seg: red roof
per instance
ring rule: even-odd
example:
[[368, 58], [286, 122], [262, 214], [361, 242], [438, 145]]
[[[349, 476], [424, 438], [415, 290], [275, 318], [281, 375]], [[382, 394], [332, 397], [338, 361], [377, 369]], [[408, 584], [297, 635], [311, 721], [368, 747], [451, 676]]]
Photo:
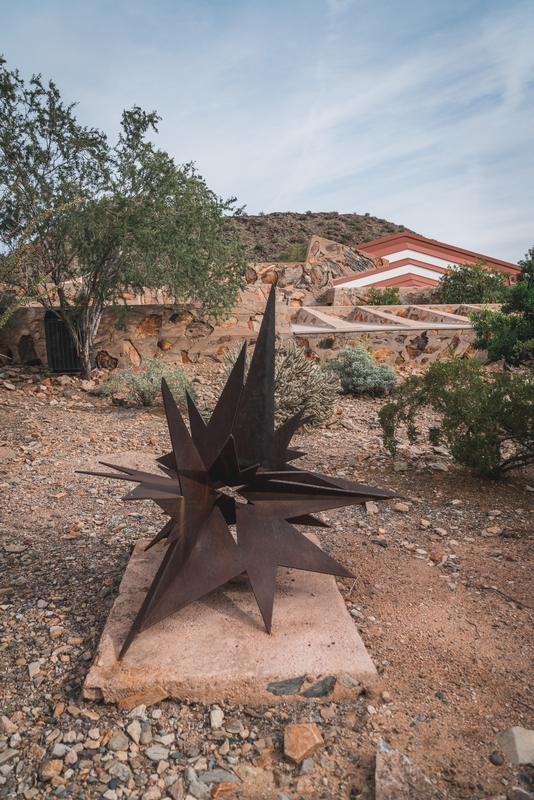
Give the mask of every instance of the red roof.
[[[388, 256], [402, 250], [410, 249], [420, 252], [423, 257], [425, 254], [446, 260], [450, 264], [461, 263], [472, 263], [480, 259], [485, 260], [488, 268], [500, 269], [516, 275], [521, 269], [518, 265], [478, 253], [423, 237], [409, 232], [402, 232], [373, 241], [364, 243], [357, 248], [372, 255], [388, 258]], [[425, 258], [421, 258], [422, 263]]]

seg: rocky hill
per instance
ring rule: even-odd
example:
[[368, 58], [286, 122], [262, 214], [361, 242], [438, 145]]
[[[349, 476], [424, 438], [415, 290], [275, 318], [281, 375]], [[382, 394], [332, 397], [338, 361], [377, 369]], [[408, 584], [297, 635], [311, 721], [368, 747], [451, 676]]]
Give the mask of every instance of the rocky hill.
[[403, 225], [397, 225], [370, 215], [342, 214], [335, 212], [326, 212], [318, 213], [275, 212], [268, 214], [237, 216], [234, 220], [248, 247], [248, 255], [251, 261], [262, 262], [271, 261], [300, 261], [304, 259], [306, 246], [311, 236], [316, 235], [344, 244], [361, 248], [367, 242], [407, 230]]

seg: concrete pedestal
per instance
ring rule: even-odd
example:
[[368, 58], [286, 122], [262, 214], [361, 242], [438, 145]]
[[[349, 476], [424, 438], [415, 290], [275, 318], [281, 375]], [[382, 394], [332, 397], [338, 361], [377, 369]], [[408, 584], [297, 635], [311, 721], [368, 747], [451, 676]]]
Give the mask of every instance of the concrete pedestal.
[[[209, 703], [228, 700], [234, 703], [261, 704], [305, 700], [303, 693], [322, 679], [333, 675], [337, 680], [329, 698], [335, 700], [352, 696], [374, 684], [377, 678], [376, 670], [339, 593], [334, 577], [279, 567], [272, 635], [266, 633], [248, 579], [244, 577], [229, 583], [138, 635], [121, 663], [116, 658], [162, 558], [165, 546], [161, 544], [144, 553], [148, 540], [140, 540], [132, 555], [103, 633], [96, 658], [87, 676], [84, 687], [84, 698], [114, 702], [160, 686], [173, 698]], [[314, 680], [304, 680], [298, 694], [274, 694], [266, 688], [273, 683], [310, 675]]]

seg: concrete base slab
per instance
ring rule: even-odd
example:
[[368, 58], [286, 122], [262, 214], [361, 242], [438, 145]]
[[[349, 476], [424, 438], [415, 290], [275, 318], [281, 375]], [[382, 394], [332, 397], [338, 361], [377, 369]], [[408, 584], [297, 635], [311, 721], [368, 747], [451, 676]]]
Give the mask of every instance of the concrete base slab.
[[[247, 577], [236, 579], [138, 635], [121, 663], [116, 658], [162, 558], [165, 544], [157, 545], [145, 554], [144, 549], [149, 540], [139, 540], [132, 555], [100, 641], [98, 652], [84, 684], [84, 698], [115, 702], [160, 685], [172, 698], [209, 703], [228, 700], [234, 703], [257, 704], [307, 700], [303, 694], [317, 683], [328, 687], [328, 698], [335, 700], [353, 696], [365, 688], [370, 689], [377, 679], [376, 670], [339, 593], [333, 576], [279, 567], [272, 635], [267, 635]], [[269, 684], [305, 676], [313, 680], [290, 681], [283, 688], [294, 693], [277, 695], [267, 690]], [[323, 681], [330, 676], [338, 680]]]

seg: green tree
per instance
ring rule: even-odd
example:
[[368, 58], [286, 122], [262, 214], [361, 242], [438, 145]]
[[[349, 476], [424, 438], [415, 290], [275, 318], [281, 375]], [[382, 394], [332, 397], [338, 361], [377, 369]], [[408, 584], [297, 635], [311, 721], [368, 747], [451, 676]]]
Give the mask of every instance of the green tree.
[[532, 247], [518, 264], [522, 267], [517, 284], [509, 289], [507, 299], [500, 311], [495, 312], [486, 309], [481, 314], [470, 318], [477, 337], [473, 346], [487, 352], [488, 360], [493, 362], [502, 359], [511, 364], [518, 365], [530, 362], [534, 359], [534, 247]]
[[430, 429], [428, 437], [434, 446], [443, 441], [449, 446], [452, 456], [460, 463], [482, 476], [497, 478], [509, 471], [534, 463], [534, 382], [532, 374], [486, 374], [482, 365], [477, 359], [453, 358], [446, 362], [433, 362], [423, 376], [410, 376], [397, 390], [395, 400], [383, 406], [378, 415], [384, 434], [384, 445], [395, 454], [399, 429], [405, 427], [408, 440], [414, 444], [420, 435], [417, 425], [422, 409], [429, 408], [440, 417], [439, 425]]
[[[117, 143], [111, 146], [102, 132], [77, 124], [73, 105], [63, 104], [57, 87], [35, 75], [26, 85], [17, 71], [9, 72], [0, 58], [0, 238], [5, 256], [15, 252], [32, 220], [36, 222], [17, 278], [22, 289], [47, 276], [39, 288], [38, 299], [64, 321], [76, 345], [84, 377], [89, 377], [93, 358], [93, 344], [106, 304], [121, 303], [125, 292], [138, 292], [146, 288], [162, 289], [174, 300], [194, 299], [200, 306], [200, 317], [218, 319], [232, 307], [243, 284], [246, 265], [243, 246], [230, 217], [238, 211], [235, 198], [224, 200], [213, 193], [191, 163], [178, 167], [167, 153], [157, 149], [147, 137], [157, 130], [158, 116], [136, 107], [123, 113], [121, 131]], [[66, 213], [45, 215], [46, 210], [65, 206], [82, 197], [83, 205], [70, 207]]]
[[508, 290], [507, 282], [508, 276], [500, 270], [486, 268], [484, 259], [480, 259], [475, 263], [465, 263], [458, 265], [450, 265], [450, 272], [442, 276], [439, 282], [436, 300], [442, 303], [500, 303], [507, 299]]

